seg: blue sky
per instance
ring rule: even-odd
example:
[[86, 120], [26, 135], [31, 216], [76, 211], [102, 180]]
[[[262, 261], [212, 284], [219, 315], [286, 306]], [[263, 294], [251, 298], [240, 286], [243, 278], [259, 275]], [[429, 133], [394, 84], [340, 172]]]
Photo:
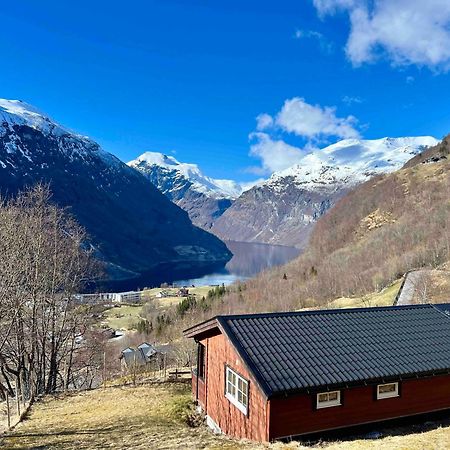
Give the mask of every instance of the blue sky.
[[[217, 1], [193, 0], [78, 1], [74, 2], [21, 0], [0, 5], [1, 97], [23, 100], [38, 107], [63, 124], [96, 140], [107, 150], [127, 161], [146, 151], [174, 152], [179, 161], [198, 163], [205, 173], [215, 177], [249, 180], [261, 175], [266, 176], [284, 160], [286, 147], [294, 155], [344, 138], [358, 135], [367, 138], [410, 135], [433, 135], [439, 138], [450, 131], [450, 53], [450, 2], [441, 0], [381, 0], [377, 2], [362, 0], [238, 0]], [[256, 118], [265, 112], [273, 122], [257, 125]]]

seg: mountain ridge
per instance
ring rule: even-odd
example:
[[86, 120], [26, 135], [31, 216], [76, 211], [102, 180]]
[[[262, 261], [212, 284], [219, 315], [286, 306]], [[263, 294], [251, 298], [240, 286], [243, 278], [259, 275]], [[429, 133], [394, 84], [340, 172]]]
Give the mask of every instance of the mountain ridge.
[[146, 152], [127, 164], [139, 171], [157, 187], [163, 194], [176, 204], [186, 211], [194, 224], [208, 231], [212, 228], [216, 220], [230, 207], [233, 202], [244, 191], [245, 186], [231, 180], [215, 179], [204, 175], [196, 164], [186, 163], [181, 163], [172, 156], [156, 152]]
[[386, 138], [370, 140], [347, 139], [319, 150], [306, 154], [300, 162], [289, 168], [273, 174], [267, 181], [260, 183], [243, 193], [223, 214], [210, 230], [223, 240], [232, 240], [236, 233], [245, 241], [297, 246], [303, 248], [307, 242], [314, 223], [345, 194], [356, 186], [379, 174], [388, 173], [399, 169], [410, 159], [428, 147], [435, 145], [440, 141], [430, 136]]
[[141, 174], [101, 148], [97, 143], [84, 136], [77, 134], [58, 124], [35, 108], [20, 101], [0, 100], [0, 190], [3, 195], [13, 195], [19, 191], [38, 182], [49, 183], [55, 202], [63, 207], [69, 207], [76, 219], [85, 227], [100, 258], [107, 262], [110, 275], [114, 277], [130, 277], [151, 270], [161, 263], [173, 263], [188, 262], [194, 264], [225, 262], [232, 256], [225, 245], [215, 237], [192, 225], [186, 213], [167, 199]]

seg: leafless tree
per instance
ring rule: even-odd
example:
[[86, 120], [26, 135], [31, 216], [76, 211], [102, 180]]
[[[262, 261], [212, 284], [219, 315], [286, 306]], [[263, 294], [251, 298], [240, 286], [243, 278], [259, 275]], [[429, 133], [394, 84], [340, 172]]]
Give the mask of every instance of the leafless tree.
[[67, 385], [81, 337], [86, 331], [87, 312], [85, 307], [78, 307], [74, 300], [83, 282], [95, 272], [96, 266], [86, 246], [87, 237], [85, 232], [66, 211], [51, 203], [49, 186], [39, 185], [20, 193], [13, 199], [0, 201], [0, 329], [0, 391], [12, 391], [13, 384], [18, 395], [21, 391], [28, 399], [36, 394], [53, 392], [60, 386]]

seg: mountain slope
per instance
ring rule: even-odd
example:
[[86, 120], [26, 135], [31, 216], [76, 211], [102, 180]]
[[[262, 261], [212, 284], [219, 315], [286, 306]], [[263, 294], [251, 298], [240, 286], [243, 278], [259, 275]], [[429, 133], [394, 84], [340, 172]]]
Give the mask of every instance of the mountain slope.
[[[245, 289], [231, 294], [223, 300], [227, 310], [235, 313], [284, 310], [294, 310], [304, 307], [333, 305], [333, 300], [340, 298], [360, 298], [363, 304], [371, 306], [372, 293], [381, 291], [403, 276], [408, 271], [421, 268], [449, 268], [450, 255], [450, 136], [437, 145], [425, 151], [410, 161], [401, 169], [392, 173], [379, 175], [357, 186], [340, 200], [316, 223], [307, 247], [303, 254], [286, 265], [271, 269], [246, 283]], [[427, 302], [435, 299], [429, 285], [427, 295]], [[222, 313], [219, 309], [211, 311], [210, 315]]]
[[348, 139], [304, 156], [300, 163], [288, 169], [274, 174], [266, 181], [243, 193], [217, 221], [211, 231], [223, 239], [231, 240], [238, 236], [244, 241], [291, 245], [304, 247], [315, 222], [350, 189], [378, 174], [391, 172], [400, 168], [405, 162], [428, 146], [436, 145], [438, 141], [431, 137], [415, 137], [411, 138], [387, 138], [375, 140], [362, 140]]
[[134, 160], [129, 162], [128, 165], [140, 171], [165, 195], [176, 204], [186, 211], [194, 224], [206, 230], [210, 229], [215, 222], [242, 192], [243, 188], [236, 182], [229, 180], [218, 180], [205, 176], [195, 164], [181, 163], [173, 157], [154, 152], [146, 152]]
[[129, 276], [148, 271], [160, 263], [223, 261], [230, 259], [230, 253], [224, 244], [213, 236], [193, 226], [186, 213], [171, 202], [154, 187], [147, 179], [112, 155], [104, 151], [92, 140], [74, 133], [60, 126], [31, 106], [19, 101], [0, 100], [0, 192], [11, 196], [21, 189], [41, 181], [49, 183], [55, 202], [64, 207], [69, 207], [76, 218], [87, 230], [94, 246], [98, 249], [100, 257], [109, 263], [110, 276]]

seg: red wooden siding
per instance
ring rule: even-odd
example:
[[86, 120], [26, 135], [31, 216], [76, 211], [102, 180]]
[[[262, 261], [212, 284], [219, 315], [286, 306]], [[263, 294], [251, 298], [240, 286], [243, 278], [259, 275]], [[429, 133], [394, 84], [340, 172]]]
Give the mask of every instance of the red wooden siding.
[[[222, 431], [230, 436], [258, 441], [268, 441], [267, 426], [267, 404], [266, 400], [246, 369], [242, 361], [226, 337], [221, 334], [200, 341], [207, 349], [206, 353], [205, 400], [201, 403], [206, 414], [219, 426]], [[249, 394], [248, 415], [244, 414], [225, 397], [225, 363], [243, 377], [249, 381]], [[195, 389], [195, 381], [192, 388]]]
[[400, 382], [400, 397], [376, 400], [375, 390], [377, 386], [351, 388], [341, 390], [342, 406], [333, 407], [315, 410], [316, 395], [298, 395], [290, 397], [270, 400], [270, 425], [269, 436], [270, 440], [279, 438], [373, 422], [440, 410], [450, 408], [450, 376], [440, 376]]
[[193, 396], [198, 402], [200, 406], [204, 409], [205, 409], [206, 397], [206, 389], [205, 380], [201, 378], [198, 378], [196, 374], [194, 373], [193, 372], [192, 379], [192, 392]]

